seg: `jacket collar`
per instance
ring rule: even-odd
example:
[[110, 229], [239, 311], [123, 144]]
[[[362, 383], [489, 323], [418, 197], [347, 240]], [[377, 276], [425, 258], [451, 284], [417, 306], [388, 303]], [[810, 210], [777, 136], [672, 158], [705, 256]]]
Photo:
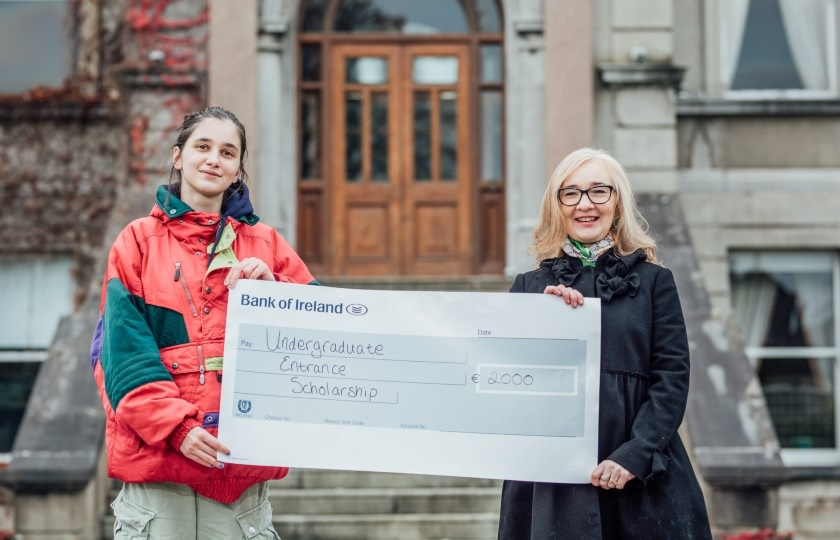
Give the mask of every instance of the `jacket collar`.
[[[259, 221], [259, 217], [253, 213], [253, 207], [250, 201], [247, 186], [240, 180], [226, 190], [222, 212], [223, 217], [230, 217], [238, 221], [253, 225]], [[168, 218], [172, 220], [194, 210], [179, 198], [179, 189], [173, 185], [162, 185], [157, 188], [156, 197], [157, 208]]]
[[[625, 256], [616, 255], [613, 247], [597, 258], [595, 266], [596, 273], [595, 284], [595, 291], [598, 297], [607, 302], [611, 301], [613, 297], [627, 295], [631, 297], [636, 296], [641, 281], [637, 272], [632, 272], [638, 264], [646, 260], [645, 252], [640, 249]], [[582, 271], [583, 265], [579, 258], [566, 256], [542, 260], [539, 268], [549, 271], [560, 284], [570, 286], [575, 282]]]

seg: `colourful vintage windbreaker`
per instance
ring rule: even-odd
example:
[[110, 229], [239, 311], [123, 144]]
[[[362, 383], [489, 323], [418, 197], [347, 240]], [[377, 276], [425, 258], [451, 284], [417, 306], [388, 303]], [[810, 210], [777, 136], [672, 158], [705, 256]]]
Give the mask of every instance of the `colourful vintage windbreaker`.
[[[228, 292], [223, 282], [229, 266], [246, 257], [258, 257], [269, 265], [278, 281], [309, 283], [315, 280], [297, 254], [273, 228], [259, 223], [253, 212], [244, 184], [227, 196], [221, 227], [219, 215], [195, 212], [162, 185], [158, 190], [156, 204], [148, 217], [133, 221], [121, 232], [111, 249], [102, 292], [99, 323], [93, 338], [91, 358], [100, 396], [106, 411], [106, 445], [109, 476], [127, 482], [174, 482], [188, 485], [198, 493], [227, 504], [236, 500], [247, 487], [264, 480], [283, 478], [289, 470], [282, 467], [262, 467], [227, 464], [222, 470], [203, 466], [183, 456], [178, 449], [189, 431], [200, 425], [216, 436], [222, 374], [224, 337]], [[235, 448], [236, 441], [223, 441], [227, 446]]]

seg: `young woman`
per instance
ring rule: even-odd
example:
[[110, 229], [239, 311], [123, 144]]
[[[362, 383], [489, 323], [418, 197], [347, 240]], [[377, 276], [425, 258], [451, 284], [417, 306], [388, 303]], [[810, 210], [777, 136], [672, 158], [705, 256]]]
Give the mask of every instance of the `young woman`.
[[499, 536], [501, 540], [540, 539], [712, 539], [703, 496], [677, 431], [683, 417], [689, 382], [689, 350], [679, 298], [672, 274], [657, 261], [655, 243], [646, 232], [646, 224], [638, 212], [626, 174], [618, 162], [605, 152], [584, 148], [569, 154], [554, 171], [543, 198], [539, 220], [534, 232], [538, 269], [517, 276], [510, 291], [558, 295], [573, 308], [583, 304], [585, 297], [599, 297], [602, 303], [598, 465], [591, 472], [591, 485], [557, 484], [508, 481], [504, 482]]
[[216, 106], [185, 117], [173, 148], [169, 186], [158, 187], [156, 203], [149, 216], [132, 222], [120, 234], [111, 248], [102, 292], [100, 321], [93, 338], [92, 357], [94, 372], [106, 414], [106, 445], [109, 476], [125, 482], [114, 504], [115, 538], [279, 539], [272, 526], [266, 481], [285, 477], [288, 469], [225, 464], [217, 460], [217, 452], [229, 453], [228, 446], [216, 438], [223, 365], [224, 337], [228, 292], [241, 278], [306, 283], [315, 282], [302, 260], [274, 229], [258, 222], [249, 198], [245, 177], [246, 139], [244, 127], [232, 113]]

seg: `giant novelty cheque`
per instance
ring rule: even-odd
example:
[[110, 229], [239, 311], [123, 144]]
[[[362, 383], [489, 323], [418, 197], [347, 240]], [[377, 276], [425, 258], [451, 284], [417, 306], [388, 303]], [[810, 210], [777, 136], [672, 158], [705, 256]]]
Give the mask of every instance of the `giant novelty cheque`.
[[223, 461], [249, 464], [588, 484], [590, 471], [596, 466], [600, 345], [600, 300], [590, 298], [575, 310], [553, 295], [497, 293], [357, 290], [240, 279], [229, 295], [219, 432], [219, 439], [232, 449], [231, 455], [218, 457]]

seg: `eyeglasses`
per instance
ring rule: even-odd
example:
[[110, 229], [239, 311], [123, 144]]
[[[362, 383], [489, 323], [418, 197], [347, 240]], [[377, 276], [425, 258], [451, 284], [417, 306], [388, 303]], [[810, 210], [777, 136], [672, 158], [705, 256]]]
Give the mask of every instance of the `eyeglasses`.
[[598, 185], [585, 190], [572, 187], [566, 188], [560, 188], [558, 191], [558, 199], [563, 206], [576, 206], [581, 200], [583, 195], [586, 194], [590, 201], [594, 204], [603, 204], [609, 201], [615, 188], [608, 185]]

